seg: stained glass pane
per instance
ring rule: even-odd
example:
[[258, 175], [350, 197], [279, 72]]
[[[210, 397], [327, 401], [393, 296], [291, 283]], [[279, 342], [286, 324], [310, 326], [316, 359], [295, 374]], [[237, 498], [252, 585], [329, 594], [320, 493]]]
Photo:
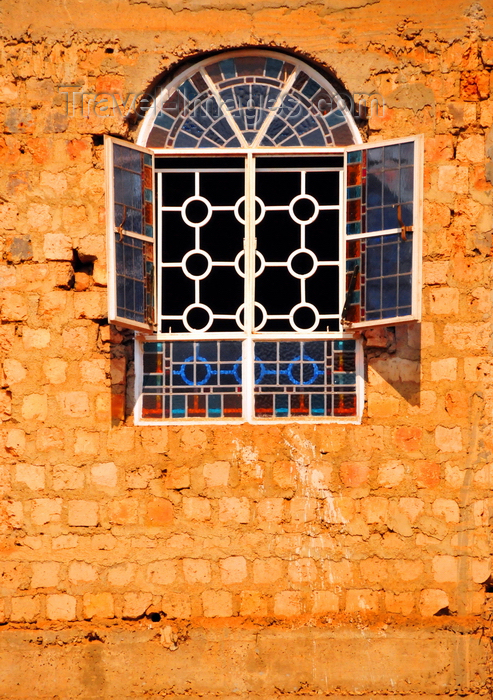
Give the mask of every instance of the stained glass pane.
[[241, 418], [243, 414], [241, 389], [242, 381], [242, 343], [235, 341], [217, 341], [197, 342], [176, 341], [160, 343], [150, 342], [143, 345], [142, 417], [149, 420], [213, 418]]
[[255, 417], [260, 418], [275, 418], [323, 417], [341, 415], [356, 415], [356, 341], [323, 341], [296, 342], [289, 341], [275, 342], [262, 341], [254, 344], [255, 362]]

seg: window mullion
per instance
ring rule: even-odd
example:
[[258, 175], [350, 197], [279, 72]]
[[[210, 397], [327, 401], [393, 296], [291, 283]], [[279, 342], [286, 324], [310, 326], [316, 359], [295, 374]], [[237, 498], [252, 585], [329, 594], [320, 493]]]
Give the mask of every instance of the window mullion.
[[250, 152], [246, 155], [245, 166], [245, 236], [244, 240], [245, 262], [245, 292], [244, 325], [246, 336], [244, 344], [243, 371], [243, 403], [246, 419], [250, 420], [253, 416], [253, 393], [254, 389], [253, 348], [254, 315], [255, 281], [255, 250], [256, 246], [255, 227], [255, 160]]

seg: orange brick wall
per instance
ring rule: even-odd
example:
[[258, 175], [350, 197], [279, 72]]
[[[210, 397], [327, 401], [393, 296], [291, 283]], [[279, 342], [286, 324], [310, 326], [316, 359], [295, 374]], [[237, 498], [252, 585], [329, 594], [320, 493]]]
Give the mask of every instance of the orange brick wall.
[[[69, 0], [48, 12], [45, 3], [6, 1], [0, 58], [0, 185], [0, 314], [0, 546], [0, 698], [69, 698], [76, 687], [82, 698], [122, 698], [117, 672], [97, 644], [121, 654], [120, 674], [128, 671], [133, 697], [277, 697], [276, 691], [328, 697], [337, 694], [485, 694], [489, 657], [487, 639], [490, 597], [492, 433], [491, 278], [493, 103], [493, 27], [491, 3], [357, 0], [235, 2], [130, 2]], [[103, 133], [135, 140], [139, 128], [114, 113], [65, 114], [64, 84], [122, 94], [145, 91], [168, 69], [203, 52], [245, 46], [274, 46], [318, 63], [353, 93], [376, 91], [386, 99], [384, 114], [372, 115], [363, 130], [366, 141], [425, 133], [423, 322], [365, 333], [367, 374], [365, 412], [361, 426], [269, 426], [134, 427], [132, 417], [133, 350], [131, 332], [108, 326], [106, 301]], [[145, 658], [124, 654], [128, 640], [140, 640], [153, 660], [157, 649], [184, 654], [184, 669], [202, 669], [206, 681], [171, 687], [171, 661], [156, 658], [156, 676], [142, 696], [135, 668], [147, 669]], [[219, 687], [215, 682], [230, 673], [211, 651], [217, 643], [237, 654], [251, 631], [275, 635], [277, 647], [266, 644], [262, 665], [236, 659], [230, 681]], [[311, 644], [314, 631], [339, 640], [341, 673], [323, 671], [324, 662]], [[54, 646], [65, 682], [46, 679], [46, 655], [30, 656], [35, 639]], [[299, 650], [299, 680], [283, 688], [279, 664], [289, 647]], [[357, 642], [368, 635], [368, 653], [376, 655], [363, 681]], [[437, 656], [449, 675], [435, 676], [426, 663]], [[24, 670], [20, 685], [10, 666], [16, 653]], [[391, 640], [388, 662], [379, 645], [382, 637]], [[193, 634], [210, 640], [206, 652]], [[378, 664], [382, 673], [367, 681]]]

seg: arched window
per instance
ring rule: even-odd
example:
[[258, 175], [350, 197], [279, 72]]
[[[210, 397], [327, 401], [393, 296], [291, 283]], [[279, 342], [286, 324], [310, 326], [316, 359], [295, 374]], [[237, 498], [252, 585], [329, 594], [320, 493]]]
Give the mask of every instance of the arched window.
[[110, 320], [140, 331], [136, 354], [137, 418], [138, 422], [244, 421], [259, 422], [359, 420], [363, 402], [362, 349], [353, 329], [416, 319], [419, 315], [420, 201], [420, 137], [362, 145], [358, 129], [344, 101], [324, 77], [299, 60], [271, 51], [240, 51], [214, 56], [188, 68], [160, 90], [142, 122], [137, 145], [107, 138], [110, 283]]

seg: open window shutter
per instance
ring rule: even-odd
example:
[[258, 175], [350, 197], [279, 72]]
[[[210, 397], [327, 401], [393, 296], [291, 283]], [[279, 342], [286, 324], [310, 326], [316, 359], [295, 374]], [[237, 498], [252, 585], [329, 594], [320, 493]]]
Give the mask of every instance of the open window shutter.
[[423, 138], [417, 137], [356, 146], [347, 148], [346, 179], [346, 298], [342, 316], [343, 326], [354, 328], [363, 328], [379, 325], [390, 325], [419, 319], [421, 306], [420, 292], [421, 288], [422, 166]]
[[149, 150], [106, 136], [107, 206], [108, 271], [109, 285], [109, 321], [137, 330], [153, 330], [155, 322], [155, 227], [154, 204], [154, 156]]

